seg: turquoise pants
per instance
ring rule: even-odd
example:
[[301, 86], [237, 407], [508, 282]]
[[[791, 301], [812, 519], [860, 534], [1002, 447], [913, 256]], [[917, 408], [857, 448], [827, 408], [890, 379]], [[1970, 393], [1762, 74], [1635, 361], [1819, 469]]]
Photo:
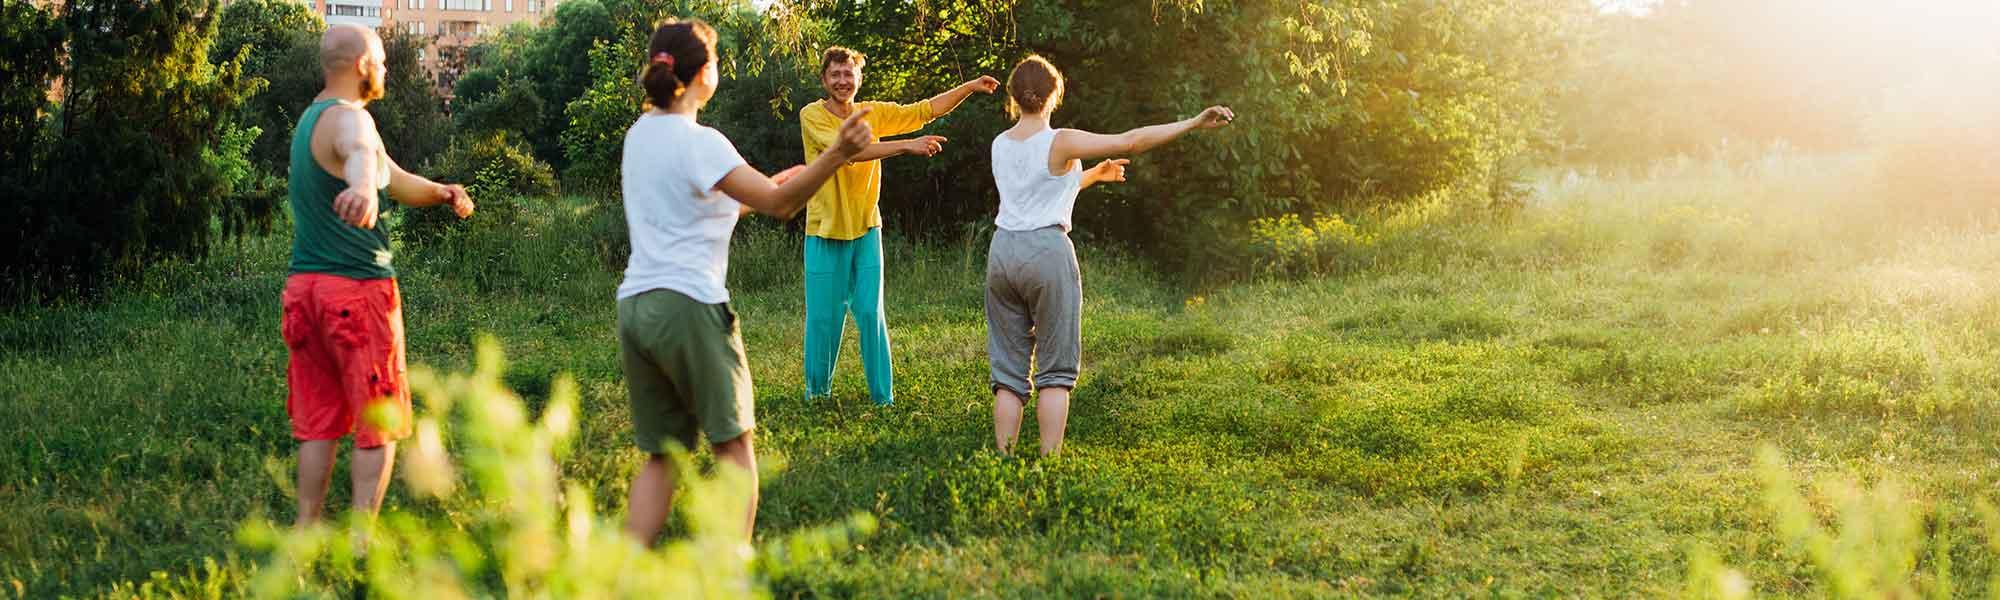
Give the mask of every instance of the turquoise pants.
[[850, 312], [856, 324], [862, 364], [871, 398], [875, 404], [885, 406], [893, 402], [893, 372], [889, 339], [882, 299], [884, 283], [880, 230], [878, 226], [855, 240], [836, 240], [807, 235], [804, 242], [805, 294], [804, 378], [808, 397], [829, 394], [832, 373], [839, 352], [847, 318]]

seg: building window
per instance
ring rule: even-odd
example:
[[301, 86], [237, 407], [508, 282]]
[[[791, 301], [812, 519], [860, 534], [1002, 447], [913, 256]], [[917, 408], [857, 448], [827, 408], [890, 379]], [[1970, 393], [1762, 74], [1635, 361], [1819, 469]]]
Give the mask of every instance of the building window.
[[469, 21], [441, 21], [439, 33], [448, 36], [475, 36], [485, 33], [486, 27], [484, 23]]
[[447, 10], [484, 11], [492, 11], [492, 0], [440, 0], [440, 7]]
[[505, 0], [505, 11], [511, 13], [514, 11], [514, 0]]
[[540, 9], [541, 0], [527, 0], [527, 10], [531, 13], [538, 13]]
[[379, 7], [332, 4], [327, 4], [326, 16], [366, 17], [371, 18], [379, 17]]

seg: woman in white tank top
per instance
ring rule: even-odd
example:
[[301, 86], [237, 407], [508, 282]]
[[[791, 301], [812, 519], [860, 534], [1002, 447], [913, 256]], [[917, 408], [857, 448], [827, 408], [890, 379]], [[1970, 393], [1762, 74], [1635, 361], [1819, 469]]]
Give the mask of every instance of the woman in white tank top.
[[1073, 246], [1067, 237], [1078, 192], [1097, 183], [1125, 181], [1126, 158], [1110, 158], [1089, 169], [1082, 168], [1082, 160], [1134, 154], [1150, 150], [1189, 132], [1226, 126], [1235, 116], [1224, 106], [1211, 107], [1191, 119], [1108, 135], [1050, 127], [1049, 116], [1060, 104], [1065, 84], [1061, 73], [1045, 59], [1032, 55], [1018, 63], [1008, 80], [1009, 111], [1017, 116], [1017, 124], [992, 141], [991, 167], [1001, 199], [988, 259], [985, 297], [991, 389], [994, 393], [996, 445], [1003, 452], [1009, 452], [1019, 432], [1026, 397], [1035, 391], [1043, 455], [1059, 451], [1066, 427], [1069, 401], [1080, 368], [1081, 279]]

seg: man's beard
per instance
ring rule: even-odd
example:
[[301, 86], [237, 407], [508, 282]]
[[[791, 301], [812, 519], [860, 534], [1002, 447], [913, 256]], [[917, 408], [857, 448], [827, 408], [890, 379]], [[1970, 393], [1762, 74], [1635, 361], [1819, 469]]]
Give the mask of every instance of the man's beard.
[[360, 95], [362, 100], [367, 101], [372, 101], [379, 100], [385, 96], [385, 85], [376, 78], [370, 77], [366, 77], [360, 83]]

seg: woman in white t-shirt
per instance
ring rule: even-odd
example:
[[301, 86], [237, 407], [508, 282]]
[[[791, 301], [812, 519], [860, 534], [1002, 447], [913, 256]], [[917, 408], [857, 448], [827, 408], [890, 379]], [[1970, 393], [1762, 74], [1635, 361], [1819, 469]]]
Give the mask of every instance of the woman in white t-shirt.
[[730, 237], [740, 215], [755, 211], [788, 220], [831, 175], [873, 139], [863, 109], [844, 121], [837, 144], [811, 163], [768, 177], [751, 168], [722, 134], [695, 121], [697, 113], [714, 94], [719, 81], [715, 55], [716, 31], [701, 21], [669, 21], [654, 31], [642, 80], [651, 108], [631, 126], [624, 141], [621, 184], [632, 252], [617, 297], [620, 356], [628, 385], [636, 445], [649, 456], [632, 483], [627, 530], [637, 540], [651, 546], [670, 511], [675, 474], [665, 455], [670, 441], [691, 452], [704, 432], [720, 462], [742, 468], [751, 486], [745, 537], [754, 525], [756, 505], [756, 465], [751, 433], [754, 427], [752, 386], [738, 326], [725, 285]]
[[1081, 160], [1142, 153], [1194, 130], [1222, 127], [1235, 118], [1231, 110], [1217, 105], [1183, 121], [1140, 128], [1112, 136], [1050, 126], [1049, 117], [1060, 105], [1065, 79], [1052, 64], [1037, 55], [1018, 62], [1008, 80], [1009, 110], [1019, 119], [1016, 125], [993, 140], [991, 166], [1001, 200], [989, 253], [985, 297], [991, 389], [993, 393], [996, 443], [1001, 452], [1010, 452], [1023, 418], [1023, 404], [1031, 390], [1036, 392], [1042, 455], [1055, 454], [1062, 446], [1071, 394], [1080, 368], [1081, 279], [1074, 248], [1068, 237], [1072, 213], [1079, 191], [1099, 182], [1124, 182], [1126, 159], [1114, 158], [1084, 170]]

